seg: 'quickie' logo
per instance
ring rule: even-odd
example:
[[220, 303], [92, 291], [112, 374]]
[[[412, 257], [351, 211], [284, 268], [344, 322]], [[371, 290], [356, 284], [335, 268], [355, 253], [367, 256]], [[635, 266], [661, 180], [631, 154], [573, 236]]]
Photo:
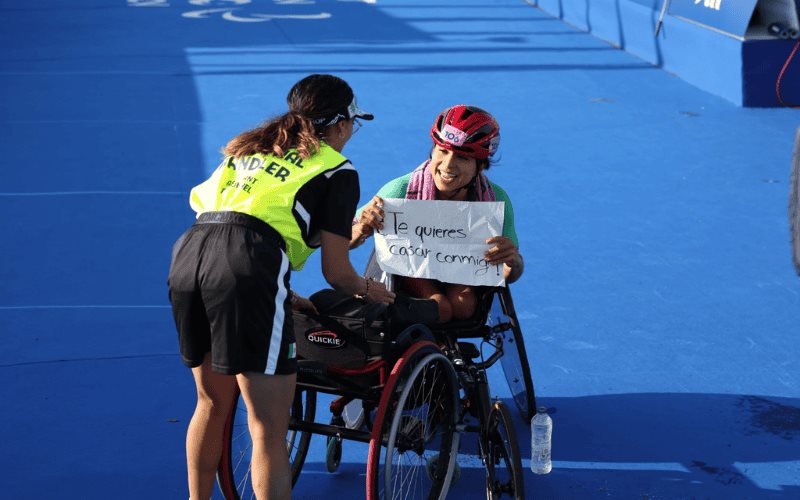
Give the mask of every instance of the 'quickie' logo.
[[318, 346], [329, 349], [337, 349], [345, 346], [345, 340], [339, 337], [339, 335], [334, 332], [327, 330], [320, 330], [318, 331], [312, 331], [306, 334], [307, 340], [311, 343]]
[[722, 0], [694, 0], [694, 4], [697, 5], [701, 3], [702, 1], [704, 7], [716, 10], [720, 10]]

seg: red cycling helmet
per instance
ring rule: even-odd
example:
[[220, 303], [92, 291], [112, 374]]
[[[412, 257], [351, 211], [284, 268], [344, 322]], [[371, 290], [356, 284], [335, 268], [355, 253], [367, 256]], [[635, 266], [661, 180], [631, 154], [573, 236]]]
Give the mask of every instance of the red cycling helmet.
[[484, 110], [475, 106], [461, 105], [456, 105], [442, 111], [438, 116], [431, 129], [430, 133], [433, 140], [438, 146], [456, 152], [461, 155], [478, 159], [486, 159], [493, 155], [497, 149], [500, 141], [499, 126], [493, 116]]

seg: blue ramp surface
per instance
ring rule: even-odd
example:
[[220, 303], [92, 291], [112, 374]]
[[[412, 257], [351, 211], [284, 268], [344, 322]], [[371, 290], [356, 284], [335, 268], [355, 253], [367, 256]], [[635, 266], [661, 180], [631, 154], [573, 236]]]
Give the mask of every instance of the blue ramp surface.
[[[363, 203], [386, 181], [407, 172], [428, 157], [430, 123], [440, 109], [456, 103], [473, 103], [494, 112], [503, 128], [499, 160], [488, 173], [512, 198], [526, 273], [513, 288], [539, 402], [549, 407], [554, 420], [553, 472], [545, 477], [525, 473], [527, 498], [797, 498], [800, 494], [800, 348], [795, 335], [800, 317], [800, 284], [791, 266], [786, 213], [790, 159], [799, 115], [793, 110], [738, 108], [517, 0], [408, 1], [149, 0], [0, 1], [0, 146], [6, 164], [0, 190], [0, 378], [0, 467], [4, 498], [170, 499], [187, 497], [184, 437], [194, 404], [193, 378], [180, 362], [165, 284], [172, 242], [193, 220], [187, 193], [218, 165], [220, 148], [235, 134], [285, 110], [285, 94], [294, 82], [312, 72], [332, 72], [350, 81], [362, 106], [377, 115], [344, 150], [360, 173]], [[335, 475], [325, 472], [324, 439], [316, 437], [293, 498], [312, 499], [333, 491], [341, 498], [363, 498], [367, 446], [346, 442], [342, 467]], [[469, 435], [464, 438], [461, 476], [450, 498], [479, 498], [484, 476]], [[294, 288], [305, 295], [325, 286], [316, 256], [292, 279]], [[530, 429], [517, 415], [517, 430], [526, 466], [530, 458]], [[492, 393], [509, 398], [501, 373], [491, 372]], [[357, 268], [365, 266], [368, 247], [352, 254]]]

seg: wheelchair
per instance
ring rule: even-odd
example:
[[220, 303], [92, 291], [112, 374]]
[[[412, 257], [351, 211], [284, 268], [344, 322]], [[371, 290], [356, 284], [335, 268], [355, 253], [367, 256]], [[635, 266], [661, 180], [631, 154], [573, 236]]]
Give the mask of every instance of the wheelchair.
[[[335, 317], [315, 318], [325, 324], [309, 329], [308, 316], [295, 312], [296, 337], [313, 334], [322, 345], [349, 342], [360, 347], [343, 356], [298, 345], [298, 374], [287, 439], [293, 486], [301, 474], [312, 434], [327, 436], [326, 467], [330, 473], [338, 468], [341, 458], [343, 441], [352, 440], [369, 444], [365, 499], [372, 500], [395, 498], [445, 498], [458, 470], [456, 462], [462, 433], [477, 434], [477, 451], [484, 466], [487, 499], [525, 498], [520, 452], [510, 410], [502, 400], [491, 400], [486, 370], [499, 361], [517, 410], [526, 422], [536, 413], [535, 396], [522, 334], [508, 287], [482, 287], [476, 313], [473, 319], [442, 324], [403, 323], [395, 321], [370, 321], [368, 326], [352, 318]], [[226, 423], [223, 453], [217, 472], [217, 484], [227, 500], [255, 498], [250, 481], [250, 440], [245, 403], [239, 395]], [[330, 423], [316, 422], [317, 393], [326, 393], [336, 397], [330, 404]], [[391, 285], [392, 276], [381, 275], [372, 260], [366, 272]], [[331, 319], [345, 331], [331, 327]]]

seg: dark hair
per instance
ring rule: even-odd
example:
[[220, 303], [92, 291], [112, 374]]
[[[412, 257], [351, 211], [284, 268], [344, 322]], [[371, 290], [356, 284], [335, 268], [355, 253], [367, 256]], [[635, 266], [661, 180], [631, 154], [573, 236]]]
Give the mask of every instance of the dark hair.
[[302, 79], [294, 85], [287, 96], [288, 112], [270, 120], [258, 127], [241, 133], [228, 142], [223, 151], [225, 155], [240, 157], [261, 153], [283, 156], [288, 149], [296, 148], [302, 158], [307, 158], [319, 151], [321, 135], [326, 127], [347, 116], [347, 108], [353, 99], [354, 94], [347, 82], [333, 75], [313, 74]]

